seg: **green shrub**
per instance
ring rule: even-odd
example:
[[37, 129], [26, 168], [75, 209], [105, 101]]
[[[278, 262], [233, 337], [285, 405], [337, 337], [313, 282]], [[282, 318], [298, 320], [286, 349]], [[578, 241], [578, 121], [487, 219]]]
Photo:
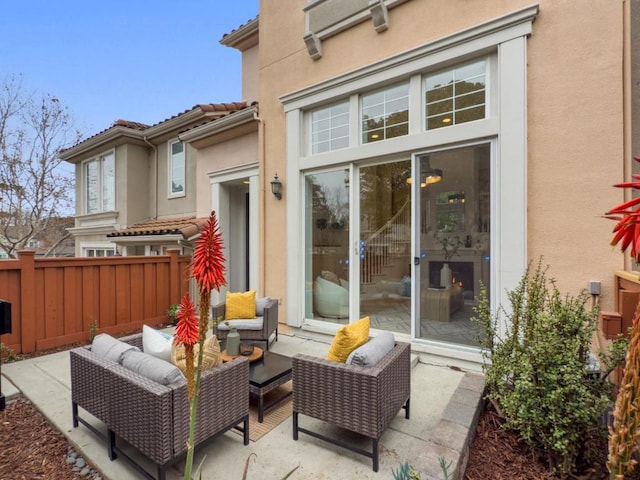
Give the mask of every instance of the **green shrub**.
[[0, 362], [9, 362], [17, 360], [19, 358], [12, 349], [8, 348], [4, 343], [0, 343]]
[[[550, 470], [564, 478], [574, 470], [577, 460], [585, 454], [584, 446], [596, 434], [604, 435], [604, 429], [599, 426], [599, 417], [609, 400], [603, 387], [605, 380], [597, 374], [590, 375], [587, 366], [587, 357], [591, 340], [597, 325], [597, 311], [586, 308], [588, 296], [585, 292], [576, 297], [561, 295], [554, 281], [546, 276], [547, 268], [542, 268], [540, 260], [534, 273], [528, 268], [517, 287], [508, 293], [511, 310], [500, 309], [494, 317], [491, 313], [486, 293], [483, 289], [474, 320], [482, 326], [483, 334], [480, 339], [486, 356], [483, 367], [486, 377], [489, 398], [505, 418], [505, 427], [516, 431], [534, 452], [541, 453], [547, 460]], [[507, 320], [501, 325], [503, 316]]]
[[166, 315], [170, 318], [172, 325], [176, 325], [177, 323], [177, 316], [180, 308], [180, 304], [172, 304], [170, 306], [166, 312]]

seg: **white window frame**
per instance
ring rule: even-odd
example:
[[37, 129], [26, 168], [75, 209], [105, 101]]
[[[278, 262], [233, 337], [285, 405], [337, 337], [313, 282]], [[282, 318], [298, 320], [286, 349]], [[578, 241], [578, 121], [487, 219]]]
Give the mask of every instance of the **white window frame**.
[[[92, 242], [88, 243], [81, 243], [81, 256], [89, 258], [99, 258], [112, 256], [116, 256], [118, 252], [115, 244], [107, 242], [103, 242], [95, 243]], [[94, 255], [90, 256], [88, 255], [89, 251], [98, 252], [96, 251], [101, 251], [105, 253], [104, 255], [100, 256]], [[106, 252], [113, 252], [112, 255], [107, 255]]]
[[[409, 134], [409, 128], [410, 120], [409, 116], [411, 108], [410, 84], [406, 80], [374, 91], [360, 94], [360, 105], [359, 124], [361, 131], [360, 139], [361, 143], [372, 143], [393, 138], [402, 137]], [[374, 106], [365, 107], [364, 104], [366, 98], [379, 94], [383, 95], [383, 101], [377, 105], [382, 106], [383, 114], [376, 118], [384, 119], [382, 128], [377, 130], [381, 130], [383, 134], [381, 138], [376, 138], [369, 141], [365, 141], [365, 133], [375, 130], [365, 130], [364, 125], [364, 114], [365, 108], [370, 108]], [[402, 124], [387, 125], [386, 121], [390, 114], [396, 113], [388, 110], [391, 103], [404, 99], [406, 97], [407, 127], [407, 132], [406, 134], [389, 137], [387, 131], [397, 125]], [[387, 98], [389, 92], [397, 88], [407, 85], [407, 95], [403, 97]]]
[[[111, 150], [83, 162], [82, 163], [83, 206], [83, 210], [85, 214], [94, 214], [111, 211], [115, 211], [116, 201], [116, 165], [115, 150]], [[94, 210], [89, 211], [89, 187], [88, 168], [93, 164], [97, 165], [96, 192], [96, 206]], [[105, 171], [105, 161], [109, 159], [113, 162], [113, 173], [110, 178], [106, 178]], [[108, 198], [107, 192], [111, 193], [111, 199]]]
[[[476, 59], [473, 61], [459, 64], [424, 75], [423, 80], [423, 97], [425, 100], [425, 107], [424, 126], [425, 130], [435, 130], [450, 127], [471, 121], [481, 120], [487, 118], [488, 100], [488, 81], [489, 77], [488, 70], [488, 62], [484, 61], [484, 87], [481, 91], [484, 93], [484, 103], [458, 109], [457, 104], [458, 100], [469, 94], [456, 94], [456, 85], [460, 79], [455, 75], [464, 67], [483, 61], [484, 59]], [[429, 103], [426, 100], [428, 78], [433, 74], [436, 75], [447, 72], [451, 72], [453, 81], [452, 86], [452, 95], [450, 98], [452, 105], [452, 110], [445, 113], [450, 116], [449, 123], [430, 129], [428, 128], [429, 119], [443, 116], [444, 113], [429, 115], [427, 111]], [[484, 107], [484, 116], [465, 122], [460, 122], [456, 121], [457, 114], [466, 110], [479, 107], [480, 106]], [[476, 93], [480, 91], [478, 90], [471, 93]], [[438, 102], [429, 102], [433, 104]]]
[[[350, 110], [349, 99], [344, 99], [322, 107], [313, 110], [309, 112], [308, 119], [309, 126], [307, 130], [309, 133], [308, 138], [310, 154], [312, 155], [326, 153], [348, 147], [351, 140], [350, 130], [351, 114]], [[313, 127], [323, 120], [314, 120], [314, 116], [328, 110], [328, 116], [327, 120], [329, 124], [329, 128], [323, 130], [328, 132], [329, 138], [324, 142], [315, 141], [314, 138], [322, 132]], [[337, 128], [347, 126], [347, 134], [341, 136], [335, 135]], [[333, 110], [340, 106], [346, 106], [346, 112], [334, 115]], [[316, 148], [319, 144], [329, 142], [329, 149], [319, 151]], [[346, 146], [333, 147], [334, 142], [346, 138]], [[346, 115], [347, 120], [346, 124], [337, 123], [336, 119]]]
[[[526, 172], [527, 150], [527, 38], [532, 32], [533, 21], [538, 14], [539, 6], [534, 4], [380, 61], [281, 97], [285, 112], [288, 191], [287, 200], [287, 217], [298, 221], [287, 222], [287, 320], [290, 325], [301, 327], [304, 317], [304, 242], [301, 238], [305, 212], [303, 174], [306, 170], [336, 164], [416, 152], [440, 146], [492, 139], [495, 149], [491, 162], [491, 216], [492, 220], [491, 247], [490, 299], [492, 307], [509, 304], [505, 293], [516, 286], [526, 268], [527, 234], [527, 179]], [[358, 145], [326, 155], [306, 156], [300, 129], [304, 127], [304, 112], [347, 96], [357, 102], [357, 93], [399, 81], [410, 76], [409, 135], [369, 144]], [[424, 73], [484, 56], [490, 58], [486, 118], [448, 128], [429, 131], [423, 130], [424, 106], [421, 78]], [[415, 338], [413, 342], [430, 355], [478, 365], [482, 360], [479, 350], [442, 344]]]
[[[186, 194], [186, 143], [176, 139], [175, 139], [168, 142], [168, 198], [175, 198], [184, 197]], [[180, 168], [182, 177], [183, 187], [181, 191], [173, 191], [173, 186], [175, 177], [174, 174], [174, 161], [180, 157], [182, 161], [182, 165]], [[173, 154], [173, 144], [181, 144], [183, 148], [181, 156]]]

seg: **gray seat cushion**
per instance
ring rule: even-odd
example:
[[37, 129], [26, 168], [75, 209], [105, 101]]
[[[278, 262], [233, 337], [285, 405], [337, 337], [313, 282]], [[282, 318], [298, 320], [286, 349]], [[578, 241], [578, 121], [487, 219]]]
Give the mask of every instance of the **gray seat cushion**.
[[229, 328], [225, 323], [228, 322], [237, 329], [246, 330], [261, 330], [263, 326], [263, 317], [258, 317], [254, 319], [242, 319], [226, 320], [218, 324], [218, 328], [221, 330], [229, 330]]
[[367, 367], [374, 367], [386, 354], [392, 350], [395, 344], [394, 335], [390, 332], [384, 332], [369, 340], [368, 342], [352, 351], [345, 363]]

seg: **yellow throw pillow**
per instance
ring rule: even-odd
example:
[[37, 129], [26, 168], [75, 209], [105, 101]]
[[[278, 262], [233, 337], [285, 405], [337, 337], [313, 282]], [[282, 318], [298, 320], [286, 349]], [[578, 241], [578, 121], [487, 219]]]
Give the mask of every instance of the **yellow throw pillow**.
[[367, 316], [354, 323], [342, 327], [337, 331], [327, 356], [328, 360], [344, 363], [352, 351], [368, 341], [370, 325], [370, 318]]
[[[221, 348], [217, 337], [214, 335], [205, 340], [203, 354], [203, 370], [206, 370], [222, 364]], [[186, 375], [186, 355], [184, 345], [177, 346], [172, 343], [171, 354], [171, 362], [175, 365]], [[194, 365], [196, 367], [199, 350], [199, 343], [194, 346]]]
[[225, 320], [238, 319], [249, 319], [256, 318], [256, 304], [255, 299], [256, 293], [254, 289], [247, 292], [237, 293], [226, 292], [226, 301]]

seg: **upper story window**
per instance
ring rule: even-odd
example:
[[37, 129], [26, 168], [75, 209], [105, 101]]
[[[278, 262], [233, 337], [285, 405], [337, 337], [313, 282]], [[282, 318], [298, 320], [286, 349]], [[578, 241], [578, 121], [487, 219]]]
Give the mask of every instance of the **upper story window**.
[[184, 196], [185, 194], [185, 183], [186, 173], [185, 152], [185, 148], [183, 143], [179, 141], [170, 142], [169, 155], [169, 197]]
[[349, 147], [349, 104], [347, 100], [330, 106], [321, 108], [311, 112], [311, 153], [314, 154], [332, 151], [338, 149]]
[[430, 130], [463, 123], [485, 118], [486, 102], [486, 62], [482, 60], [425, 76], [424, 82], [426, 106], [426, 129]]
[[111, 211], [115, 210], [115, 154], [112, 152], [91, 160], [84, 163], [83, 168], [84, 172], [83, 175], [85, 190], [85, 213], [89, 214], [106, 211]]
[[361, 96], [362, 142], [368, 143], [409, 134], [408, 133], [409, 121], [408, 117], [409, 109], [409, 83], [407, 82]]

